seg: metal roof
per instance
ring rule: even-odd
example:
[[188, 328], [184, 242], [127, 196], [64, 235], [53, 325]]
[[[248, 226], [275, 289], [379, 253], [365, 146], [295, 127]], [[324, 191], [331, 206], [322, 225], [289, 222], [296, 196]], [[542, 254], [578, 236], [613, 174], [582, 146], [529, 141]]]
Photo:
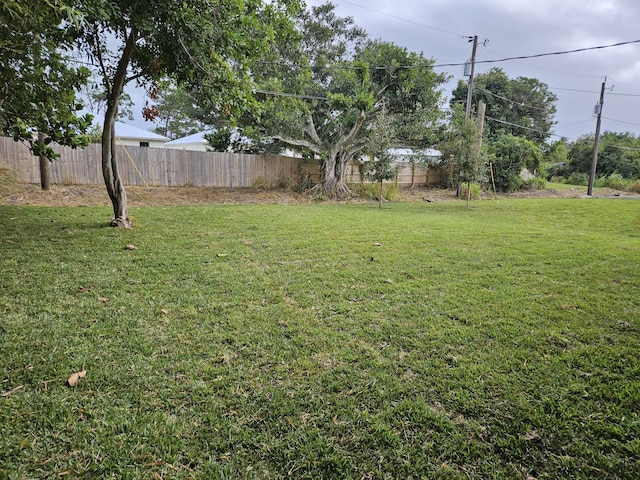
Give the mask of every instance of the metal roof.
[[115, 122], [115, 133], [117, 138], [126, 139], [148, 140], [161, 141], [168, 142], [170, 139], [161, 135], [130, 125], [126, 124], [122, 122]]
[[203, 137], [208, 134], [212, 132], [203, 131], [199, 132], [193, 134], [167, 142], [166, 145], [171, 146], [185, 144], [190, 144], [197, 143], [206, 144], [209, 142]]

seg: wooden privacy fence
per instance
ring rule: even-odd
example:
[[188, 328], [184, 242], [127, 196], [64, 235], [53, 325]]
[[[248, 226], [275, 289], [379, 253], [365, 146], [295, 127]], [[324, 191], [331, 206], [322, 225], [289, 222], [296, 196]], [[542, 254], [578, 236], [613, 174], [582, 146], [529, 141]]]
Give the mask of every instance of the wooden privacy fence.
[[[176, 186], [199, 186], [228, 188], [261, 185], [277, 185], [281, 183], [295, 183], [309, 179], [316, 184], [320, 179], [320, 169], [316, 163], [310, 163], [298, 158], [275, 155], [265, 155], [205, 152], [119, 145], [116, 152], [122, 181], [125, 185]], [[57, 184], [104, 184], [101, 167], [101, 144], [92, 144], [82, 150], [56, 145], [52, 147], [61, 156], [51, 163], [51, 182]], [[0, 161], [15, 172], [18, 181], [26, 183], [40, 183], [39, 160], [22, 144], [10, 138], [0, 137]], [[402, 164], [399, 169], [397, 183], [401, 185], [430, 185], [439, 182], [438, 170], [427, 171]], [[347, 183], [358, 183], [360, 179], [357, 166], [351, 165], [347, 173]]]

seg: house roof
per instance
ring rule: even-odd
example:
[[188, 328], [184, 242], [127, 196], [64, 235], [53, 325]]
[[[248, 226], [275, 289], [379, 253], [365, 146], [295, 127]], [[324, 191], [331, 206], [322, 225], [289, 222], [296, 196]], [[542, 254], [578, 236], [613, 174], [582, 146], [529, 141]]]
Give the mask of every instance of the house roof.
[[199, 132], [193, 134], [167, 142], [166, 146], [172, 146], [197, 143], [202, 144], [208, 144], [208, 142], [204, 136], [212, 132], [203, 131]]
[[428, 157], [439, 157], [443, 154], [438, 150], [429, 148], [422, 150], [417, 151], [413, 149], [405, 148], [395, 148], [388, 150], [394, 155], [400, 157], [408, 157], [416, 155], [425, 155]]
[[123, 139], [151, 140], [156, 141], [161, 141], [165, 142], [169, 141], [169, 138], [163, 136], [122, 122], [115, 122], [115, 131], [116, 137]]

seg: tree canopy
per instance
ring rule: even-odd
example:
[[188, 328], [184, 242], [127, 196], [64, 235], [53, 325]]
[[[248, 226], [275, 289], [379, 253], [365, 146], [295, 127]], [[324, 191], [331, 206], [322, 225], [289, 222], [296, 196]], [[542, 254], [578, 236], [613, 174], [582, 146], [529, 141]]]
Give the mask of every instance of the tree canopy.
[[[534, 78], [520, 77], [513, 79], [509, 78], [501, 68], [492, 68], [489, 72], [475, 76], [473, 82], [472, 105], [476, 105], [482, 100], [486, 105], [486, 111], [485, 136], [490, 140], [506, 134], [523, 137], [541, 147], [551, 134], [551, 129], [555, 123], [553, 119], [556, 109], [555, 104], [557, 97], [549, 90], [547, 85]], [[461, 80], [452, 93], [451, 104], [465, 103], [467, 98], [468, 90], [467, 84]]]
[[541, 166], [542, 156], [540, 148], [531, 141], [523, 137], [520, 137], [509, 134], [502, 134], [487, 146], [487, 154], [489, 161], [494, 165], [494, 178], [496, 187], [499, 191], [508, 192], [519, 190], [524, 185], [525, 181], [520, 174], [526, 167], [530, 172], [534, 172]]
[[[600, 139], [598, 152], [597, 171], [597, 176], [609, 176], [615, 173], [624, 178], [640, 178], [640, 139], [629, 132], [622, 133], [608, 132], [603, 133]], [[581, 173], [585, 174], [589, 173], [593, 154], [594, 135], [588, 135], [582, 137], [572, 144], [568, 154], [569, 162], [564, 173]]]
[[252, 125], [260, 129], [262, 135], [319, 158], [322, 165], [322, 188], [325, 193], [342, 196], [350, 193], [345, 182], [345, 172], [350, 161], [366, 151], [368, 134], [376, 114], [384, 105], [395, 131], [394, 146], [425, 146], [430, 140], [430, 128], [442, 117], [439, 108], [442, 92], [438, 88], [446, 79], [444, 75], [437, 74], [432, 70], [433, 60], [388, 42], [368, 40], [364, 31], [355, 26], [352, 19], [337, 17], [332, 3], [302, 11], [297, 20], [298, 42], [279, 44], [256, 77], [262, 96], [262, 109], [259, 115], [242, 117], [241, 126]]
[[[82, 107], [76, 100], [76, 92], [86, 81], [90, 72], [86, 67], [71, 64], [68, 54], [73, 44], [73, 38], [63, 26], [81, 22], [77, 12], [62, 0], [31, 0], [25, 1], [3, 0], [0, 12], [0, 132], [26, 143], [34, 154], [54, 159], [55, 153], [48, 145], [52, 142], [73, 147], [86, 145], [87, 141], [83, 135], [90, 126], [92, 116], [77, 114]], [[39, 141], [34, 135], [35, 130], [41, 135]]]
[[134, 81], [147, 88], [153, 99], [159, 81], [170, 78], [188, 90], [205, 108], [224, 112], [229, 116], [254, 109], [255, 105], [251, 72], [272, 43], [291, 32], [289, 17], [298, 5], [294, 0], [269, 1], [249, 0], [242, 2], [234, 0], [151, 0], [143, 2], [136, 0], [77, 0], [76, 5], [83, 15], [83, 22], [74, 31], [79, 49], [87, 54], [91, 61], [98, 65], [107, 99], [102, 138], [102, 166], [105, 182], [114, 210], [112, 225], [130, 227], [126, 196], [118, 171], [116, 156], [114, 126], [123, 89], [126, 84]]
[[179, 138], [196, 133], [203, 129], [203, 123], [198, 120], [202, 115], [196, 101], [185, 88], [172, 82], [166, 81], [161, 83], [158, 93], [152, 105], [148, 101], [144, 108], [145, 116], [156, 125], [154, 132], [169, 138], [174, 139]]

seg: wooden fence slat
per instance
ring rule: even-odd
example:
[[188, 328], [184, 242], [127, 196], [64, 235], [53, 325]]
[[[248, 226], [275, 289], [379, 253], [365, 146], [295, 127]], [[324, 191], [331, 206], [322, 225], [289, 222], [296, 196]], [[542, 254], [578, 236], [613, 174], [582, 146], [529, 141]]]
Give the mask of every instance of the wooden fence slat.
[[[295, 183], [310, 178], [316, 183], [320, 180], [320, 169], [318, 164], [297, 158], [274, 155], [259, 155], [193, 151], [118, 145], [116, 150], [122, 179], [125, 185], [172, 186], [235, 187], [251, 187], [259, 181], [276, 186], [284, 178]], [[51, 179], [53, 184], [102, 184], [101, 144], [92, 144], [83, 149], [76, 149], [55, 145], [54, 150], [61, 155], [51, 164]], [[16, 178], [22, 183], [40, 184], [39, 159], [32, 155], [26, 146], [7, 137], [0, 137], [0, 161], [15, 172]], [[407, 165], [400, 165], [396, 183], [402, 186], [417, 185], [433, 185], [439, 181], [439, 171], [433, 168], [425, 170]], [[350, 165], [347, 174], [347, 183], [360, 183], [360, 178], [357, 165]], [[132, 156], [134, 166], [126, 153]]]

